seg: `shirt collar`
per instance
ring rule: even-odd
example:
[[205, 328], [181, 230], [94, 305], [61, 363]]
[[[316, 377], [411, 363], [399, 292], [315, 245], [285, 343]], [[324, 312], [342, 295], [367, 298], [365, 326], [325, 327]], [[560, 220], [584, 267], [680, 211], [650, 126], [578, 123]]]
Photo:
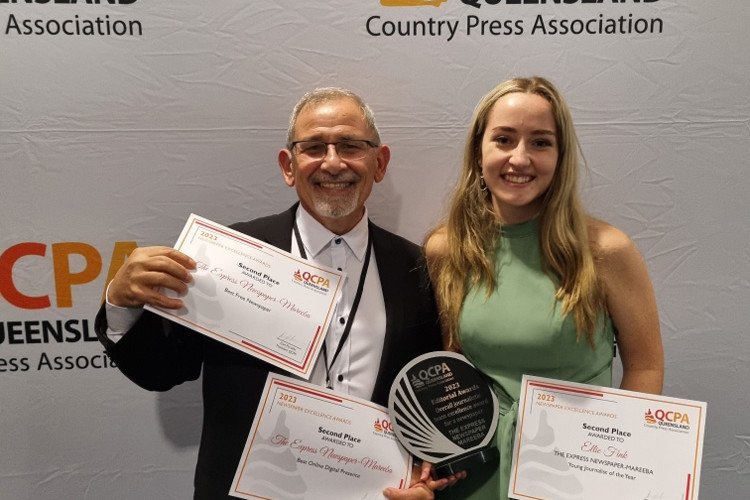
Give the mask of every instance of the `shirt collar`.
[[296, 213], [296, 220], [302, 241], [309, 257], [313, 259], [335, 239], [341, 237], [359, 261], [363, 261], [366, 250], [368, 238], [368, 213], [366, 208], [363, 216], [357, 224], [348, 232], [343, 235], [338, 235], [329, 230], [309, 214], [301, 204]]

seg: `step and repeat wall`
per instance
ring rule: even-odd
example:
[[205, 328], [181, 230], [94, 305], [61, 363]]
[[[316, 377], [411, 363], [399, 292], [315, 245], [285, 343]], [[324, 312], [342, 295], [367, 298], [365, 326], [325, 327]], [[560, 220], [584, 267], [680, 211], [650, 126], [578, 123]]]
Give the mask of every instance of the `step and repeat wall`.
[[750, 139], [750, 6], [738, 0], [367, 0], [351, 1], [239, 0], [156, 2], [141, 0], [0, 0], [0, 498], [18, 500], [189, 499], [201, 423], [200, 383], [185, 384], [165, 393], [148, 393], [119, 374], [95, 338], [92, 324], [108, 279], [136, 245], [173, 245], [190, 212], [226, 224], [280, 211], [295, 201], [295, 192], [284, 185], [276, 161], [292, 106], [303, 93], [318, 86], [344, 86], [363, 95], [377, 115], [383, 139], [393, 150], [387, 178], [375, 188], [368, 205], [374, 221], [417, 242], [439, 221], [459, 169], [466, 131], [474, 105], [495, 84], [512, 76], [544, 75], [557, 84], [569, 100], [587, 164], [581, 191], [591, 213], [627, 231], [643, 253], [656, 288], [666, 355], [665, 395], [708, 401], [701, 498], [745, 499], [750, 488], [750, 324], [749, 177]]

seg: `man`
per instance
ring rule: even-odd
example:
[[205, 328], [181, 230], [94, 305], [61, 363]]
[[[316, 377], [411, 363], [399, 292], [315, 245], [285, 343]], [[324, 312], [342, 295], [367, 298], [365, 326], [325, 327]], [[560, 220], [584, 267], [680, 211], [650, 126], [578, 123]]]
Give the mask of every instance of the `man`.
[[[234, 229], [320, 264], [346, 270], [347, 280], [326, 338], [325, 349], [313, 370], [311, 381], [385, 405], [390, 385], [400, 369], [409, 361], [423, 352], [440, 349], [441, 343], [436, 310], [419, 247], [368, 222], [365, 204], [374, 183], [384, 179], [390, 156], [389, 147], [382, 144], [371, 111], [358, 95], [342, 89], [326, 88], [307, 93], [294, 108], [288, 129], [287, 147], [279, 152], [278, 161], [286, 185], [295, 188], [300, 202], [283, 213], [233, 225]], [[109, 284], [106, 303], [97, 315], [96, 330], [110, 357], [127, 377], [146, 389], [162, 391], [203, 374], [204, 421], [195, 477], [195, 500], [215, 500], [227, 497], [268, 372], [277, 370], [264, 362], [142, 309], [143, 304], [180, 309], [182, 301], [157, 293], [159, 286], [185, 293], [196, 263], [189, 257], [169, 247], [148, 247], [135, 250]], [[424, 471], [418, 481], [406, 490], [387, 489], [385, 495], [392, 499], [432, 499], [432, 489], [444, 487], [450, 480], [430, 481]]]

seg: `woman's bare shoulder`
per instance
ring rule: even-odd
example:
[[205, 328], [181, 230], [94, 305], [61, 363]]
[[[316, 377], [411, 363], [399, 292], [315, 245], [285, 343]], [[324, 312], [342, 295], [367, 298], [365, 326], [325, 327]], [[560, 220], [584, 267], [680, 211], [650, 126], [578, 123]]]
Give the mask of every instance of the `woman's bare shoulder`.
[[632, 240], [626, 233], [614, 226], [604, 221], [589, 216], [588, 223], [588, 233], [591, 246], [596, 256], [603, 259], [609, 259], [620, 255], [624, 252], [628, 253], [635, 250], [635, 246]]
[[428, 260], [432, 260], [439, 259], [446, 256], [448, 253], [449, 248], [448, 239], [448, 232], [446, 226], [440, 226], [434, 230], [426, 237], [424, 247], [425, 254]]
[[647, 273], [644, 260], [633, 240], [623, 231], [610, 224], [590, 217], [589, 222], [589, 234], [590, 242], [597, 266], [605, 285], [612, 286], [617, 283], [626, 283], [635, 278], [640, 279], [647, 277]]

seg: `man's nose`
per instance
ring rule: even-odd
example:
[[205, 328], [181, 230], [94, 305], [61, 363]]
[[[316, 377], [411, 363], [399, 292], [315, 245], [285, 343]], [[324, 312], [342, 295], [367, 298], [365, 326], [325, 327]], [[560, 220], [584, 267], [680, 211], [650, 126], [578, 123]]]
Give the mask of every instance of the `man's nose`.
[[326, 150], [321, 167], [330, 172], [337, 172], [345, 168], [346, 168], [346, 163], [342, 160], [337, 151], [335, 144], [326, 144]]

